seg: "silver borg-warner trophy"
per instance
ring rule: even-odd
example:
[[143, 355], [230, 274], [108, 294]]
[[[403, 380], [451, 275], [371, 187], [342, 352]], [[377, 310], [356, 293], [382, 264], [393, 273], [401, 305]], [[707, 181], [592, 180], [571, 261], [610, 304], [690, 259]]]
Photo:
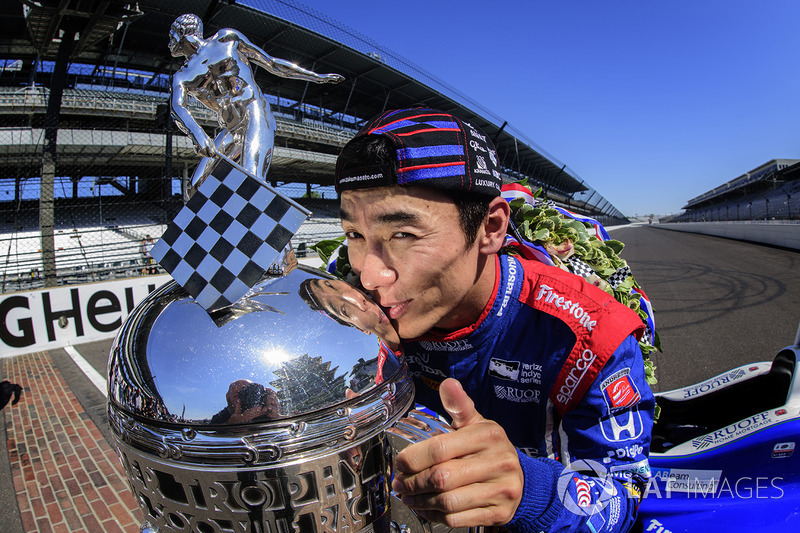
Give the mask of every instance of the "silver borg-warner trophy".
[[[338, 74], [321, 76], [267, 55], [234, 30], [222, 30], [209, 39], [202, 38], [202, 25], [195, 15], [182, 15], [172, 26], [169, 45], [173, 55], [186, 55], [187, 62], [174, 79], [173, 114], [204, 157], [193, 178], [194, 194], [216, 204], [215, 214], [200, 224], [205, 208], [200, 204], [189, 218], [169, 228], [154, 250], [166, 239], [156, 259], [176, 278], [150, 294], [128, 317], [117, 335], [109, 356], [109, 421], [129, 485], [146, 519], [140, 531], [151, 533], [172, 531], [262, 533], [378, 532], [382, 533], [447, 532], [450, 528], [421, 520], [391, 493], [392, 458], [402, 447], [451, 429], [439, 420], [412, 409], [414, 391], [395, 331], [379, 307], [358, 290], [317, 270], [298, 265], [288, 246], [270, 268], [258, 238], [270, 243], [270, 252], [288, 245], [286, 214], [292, 202], [277, 193], [246, 185], [249, 178], [264, 182], [272, 148], [274, 120], [259, 88], [255, 85], [248, 61], [265, 66], [270, 72], [315, 81], [340, 81]], [[217, 112], [224, 131], [213, 142], [182, 107], [189, 93]], [[235, 218], [254, 236], [231, 241], [229, 205], [237, 205]], [[255, 266], [249, 264], [230, 274], [235, 251], [264, 256]], [[202, 181], [216, 181], [214, 192], [203, 198]], [[200, 247], [213, 227], [215, 237], [209, 250]], [[238, 283], [244, 289], [242, 298], [225, 291]], [[204, 256], [214, 257], [212, 276]], [[233, 187], [232, 168], [242, 173]], [[260, 233], [263, 224], [271, 225], [267, 236]], [[237, 201], [218, 202], [222, 194]]]

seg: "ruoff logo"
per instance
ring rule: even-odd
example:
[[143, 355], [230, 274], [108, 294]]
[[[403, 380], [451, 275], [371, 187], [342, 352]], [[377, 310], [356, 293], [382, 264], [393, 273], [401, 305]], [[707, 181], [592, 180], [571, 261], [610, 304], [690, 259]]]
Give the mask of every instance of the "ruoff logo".
[[721, 376], [713, 378], [694, 386], [684, 389], [684, 398], [687, 398], [704, 394], [720, 386], [739, 379], [746, 375], [746, 372], [742, 369], [738, 369]]
[[520, 403], [539, 403], [540, 399], [540, 391], [535, 389], [521, 389], [508, 386], [495, 385], [494, 387], [495, 395], [500, 399]]
[[698, 449], [703, 449], [713, 444], [717, 444], [731, 439], [739, 437], [751, 431], [769, 424], [773, 421], [770, 418], [769, 413], [764, 412], [749, 417], [714, 432], [692, 440], [692, 445]]

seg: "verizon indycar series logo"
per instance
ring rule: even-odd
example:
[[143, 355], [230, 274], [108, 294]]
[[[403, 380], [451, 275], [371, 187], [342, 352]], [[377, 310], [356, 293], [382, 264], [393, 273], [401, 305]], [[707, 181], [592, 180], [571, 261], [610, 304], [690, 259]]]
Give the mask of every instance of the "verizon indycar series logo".
[[508, 361], [495, 358], [490, 359], [488, 374], [491, 376], [501, 379], [513, 381], [518, 381], [519, 377], [520, 361]]

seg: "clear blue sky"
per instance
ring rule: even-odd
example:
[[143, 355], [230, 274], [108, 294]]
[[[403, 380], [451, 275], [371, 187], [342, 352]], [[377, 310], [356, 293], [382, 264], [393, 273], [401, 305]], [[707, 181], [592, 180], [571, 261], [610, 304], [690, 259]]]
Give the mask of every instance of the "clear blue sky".
[[800, 1], [794, 0], [498, 0], [492, 1], [460, 0], [303, 0], [306, 5], [338, 21], [412, 61], [507, 121], [590, 184], [626, 215], [676, 213], [690, 199], [775, 158], [800, 158]]

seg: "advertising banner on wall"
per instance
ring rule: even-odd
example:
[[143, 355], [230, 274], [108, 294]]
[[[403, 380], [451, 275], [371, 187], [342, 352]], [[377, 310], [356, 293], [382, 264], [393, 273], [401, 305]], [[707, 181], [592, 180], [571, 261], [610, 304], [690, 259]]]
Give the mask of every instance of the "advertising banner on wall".
[[62, 286], [31, 291], [0, 295], [0, 356], [4, 357], [39, 351], [114, 337], [126, 316], [151, 292], [171, 279], [169, 275], [161, 275], [70, 286]]

